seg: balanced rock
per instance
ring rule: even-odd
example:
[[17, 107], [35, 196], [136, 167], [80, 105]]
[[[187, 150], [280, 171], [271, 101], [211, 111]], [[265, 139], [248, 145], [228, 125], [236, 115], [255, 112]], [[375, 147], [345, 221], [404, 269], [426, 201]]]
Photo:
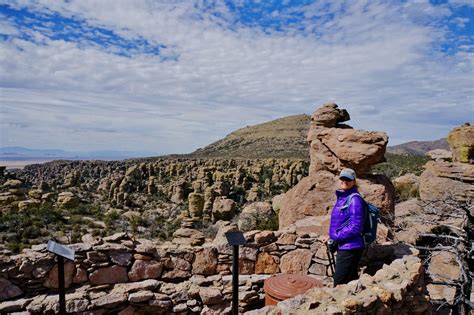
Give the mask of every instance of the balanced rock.
[[346, 110], [342, 110], [334, 103], [324, 105], [313, 113], [307, 139], [310, 145], [310, 155], [311, 159], [310, 174], [322, 170], [327, 170], [335, 173], [346, 167], [354, 169], [359, 175], [369, 173], [372, 166], [380, 162], [384, 161], [384, 156], [388, 139], [387, 135], [382, 132], [372, 132], [360, 130], [355, 130], [348, 126], [339, 123], [350, 119], [349, 115]]
[[313, 113], [311, 117], [311, 124], [315, 126], [321, 126], [330, 128], [335, 126], [339, 123], [350, 120], [350, 117], [348, 113], [345, 109], [339, 109], [337, 104], [332, 102], [324, 104]]
[[204, 196], [200, 193], [199, 193], [194, 192], [189, 194], [188, 199], [188, 208], [191, 216], [194, 217], [201, 217], [203, 212], [204, 204]]
[[341, 110], [334, 104], [325, 104], [312, 114], [312, 121], [307, 138], [310, 144], [310, 153], [311, 161], [308, 176], [300, 180], [297, 185], [287, 192], [280, 201], [279, 228], [282, 229], [296, 222], [311, 216], [323, 216], [329, 214], [336, 199], [335, 190], [339, 188], [338, 175], [341, 169], [348, 167], [356, 171], [359, 190], [366, 200], [374, 204], [381, 209], [381, 216], [385, 219], [385, 223], [391, 224], [393, 219], [395, 190], [389, 179], [382, 175], [369, 175], [372, 165], [383, 161], [388, 138], [384, 132], [371, 132], [360, 130], [355, 130], [348, 126], [339, 123], [349, 119], [349, 115], [345, 110]]

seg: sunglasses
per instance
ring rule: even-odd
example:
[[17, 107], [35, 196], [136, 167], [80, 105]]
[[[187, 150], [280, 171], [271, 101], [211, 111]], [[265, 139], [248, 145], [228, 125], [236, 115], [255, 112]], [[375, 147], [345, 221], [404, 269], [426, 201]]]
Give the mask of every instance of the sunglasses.
[[350, 182], [354, 180], [345, 177], [341, 177], [340, 180], [346, 182]]

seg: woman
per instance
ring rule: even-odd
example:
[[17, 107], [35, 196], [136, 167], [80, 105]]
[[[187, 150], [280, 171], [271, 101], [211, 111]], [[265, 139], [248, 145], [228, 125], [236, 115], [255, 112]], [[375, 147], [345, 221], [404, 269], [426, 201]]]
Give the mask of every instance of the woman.
[[[339, 176], [341, 189], [336, 191], [337, 199], [336, 203], [332, 211], [329, 232], [330, 239], [337, 244], [337, 253], [335, 271], [333, 276], [334, 286], [347, 283], [358, 278], [358, 264], [365, 248], [364, 240], [362, 234], [364, 228], [365, 210], [365, 202], [358, 193], [356, 183], [356, 175], [354, 170], [346, 168], [341, 171]], [[350, 197], [350, 205], [348, 203]]]

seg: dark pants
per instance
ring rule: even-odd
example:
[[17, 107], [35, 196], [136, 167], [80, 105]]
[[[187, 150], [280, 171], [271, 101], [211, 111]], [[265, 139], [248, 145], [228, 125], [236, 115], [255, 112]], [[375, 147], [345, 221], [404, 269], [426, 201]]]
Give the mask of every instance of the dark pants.
[[356, 249], [354, 250], [338, 250], [336, 260], [335, 272], [333, 276], [334, 286], [341, 284], [345, 284], [353, 280], [358, 278], [358, 265], [363, 253], [364, 249]]

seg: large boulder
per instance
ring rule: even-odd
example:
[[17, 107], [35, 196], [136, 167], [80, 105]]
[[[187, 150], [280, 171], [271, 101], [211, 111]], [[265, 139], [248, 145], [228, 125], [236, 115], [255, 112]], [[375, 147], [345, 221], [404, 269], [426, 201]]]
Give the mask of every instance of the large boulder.
[[370, 173], [371, 167], [376, 164], [384, 161], [384, 156], [389, 137], [383, 132], [372, 132], [360, 130], [335, 128], [318, 128], [310, 131], [308, 138], [311, 142], [310, 154], [311, 156], [311, 163], [310, 172], [321, 170], [328, 170], [333, 172], [337, 172], [344, 168], [352, 168], [359, 174], [366, 174]]
[[231, 220], [236, 212], [237, 206], [236, 202], [234, 200], [226, 198], [227, 197], [219, 197], [214, 200], [212, 213], [214, 221], [223, 220]]
[[454, 163], [439, 161], [429, 161], [425, 166], [425, 171], [421, 174], [419, 184], [420, 198], [425, 201], [444, 200], [448, 198], [461, 201], [470, 199], [474, 197], [474, 185], [472, 184], [474, 181], [474, 164], [458, 163]]
[[469, 124], [464, 125], [453, 129], [448, 135], [447, 139], [453, 154], [453, 162], [469, 163], [473, 164], [474, 160], [474, 127]]
[[334, 193], [337, 188], [337, 182], [335, 179], [335, 175], [327, 171], [320, 171], [302, 179], [299, 183], [286, 193], [281, 200], [280, 204], [279, 219], [279, 228], [282, 229], [301, 219], [310, 216], [319, 216], [328, 214], [334, 204], [336, 198]]
[[74, 193], [70, 192], [63, 192], [58, 195], [57, 202], [60, 206], [67, 209], [71, 209], [77, 207], [79, 204], [79, 199]]
[[425, 155], [429, 157], [431, 159], [437, 161], [447, 161], [451, 162], [452, 160], [452, 152], [442, 149], [433, 149], [435, 150], [428, 151]]
[[240, 230], [245, 231], [260, 229], [260, 230], [267, 229], [271, 223], [271, 221], [275, 219], [276, 214], [273, 212], [272, 205], [267, 202], [255, 202], [248, 205], [242, 210], [238, 222], [238, 226]]
[[[281, 208], [279, 214], [279, 228], [282, 229], [292, 224], [309, 216], [323, 216], [329, 214], [336, 200], [335, 191], [338, 187], [339, 183], [338, 176], [327, 171], [320, 171], [302, 179], [301, 182], [286, 193], [281, 202]], [[390, 181], [384, 176], [380, 175], [371, 175], [363, 179], [357, 179], [359, 191], [367, 201], [372, 203], [381, 209], [381, 214], [382, 220], [386, 223], [391, 224], [393, 220], [395, 192], [394, 188]]]

